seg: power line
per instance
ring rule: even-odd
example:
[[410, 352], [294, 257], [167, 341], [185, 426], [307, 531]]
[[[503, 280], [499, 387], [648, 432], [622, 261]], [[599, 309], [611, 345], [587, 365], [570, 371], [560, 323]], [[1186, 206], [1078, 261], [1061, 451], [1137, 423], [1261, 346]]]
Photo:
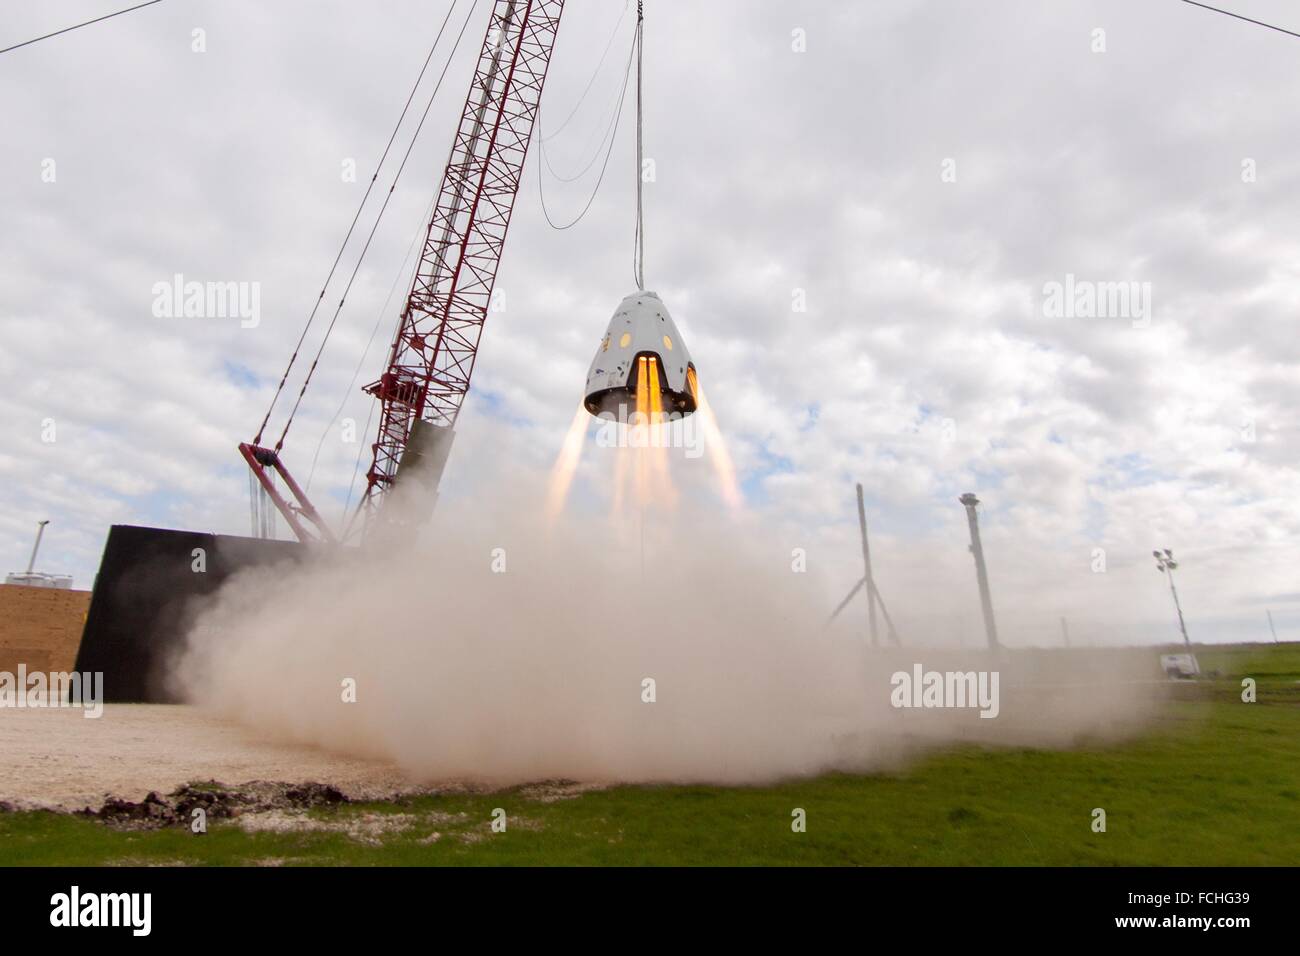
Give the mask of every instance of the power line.
[[1252, 19], [1248, 17], [1192, 0], [1183, 0], [1183, 2], [1211, 11], [1241, 20], [1299, 38], [1300, 34], [1262, 21]]
[[96, 23], [161, 2], [161, 0], [149, 0], [143, 3], [62, 29], [0, 50], [1, 54], [47, 39]]

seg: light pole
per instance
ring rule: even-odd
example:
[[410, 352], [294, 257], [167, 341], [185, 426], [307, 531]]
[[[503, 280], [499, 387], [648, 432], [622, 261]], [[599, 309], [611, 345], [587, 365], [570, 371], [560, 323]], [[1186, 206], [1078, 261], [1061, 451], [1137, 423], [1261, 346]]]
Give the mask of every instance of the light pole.
[[1168, 576], [1171, 591], [1177, 612], [1180, 629], [1186, 646], [1190, 651], [1190, 641], [1187, 634], [1183, 615], [1174, 583], [1173, 572], [1178, 566], [1172, 557], [1172, 552], [1167, 548], [1162, 552], [1158, 550], [1152, 551], [1156, 561], [1158, 570]]
[[31, 574], [33, 570], [45, 527], [50, 523], [48, 519], [38, 521], [38, 531], [27, 569], [27, 574]]
[[983, 552], [979, 532], [976, 510], [979, 500], [974, 493], [965, 493], [958, 500], [966, 507], [971, 540], [970, 550], [973, 555], [977, 573], [977, 577], [988, 644], [990, 649], [996, 651], [999, 646]]

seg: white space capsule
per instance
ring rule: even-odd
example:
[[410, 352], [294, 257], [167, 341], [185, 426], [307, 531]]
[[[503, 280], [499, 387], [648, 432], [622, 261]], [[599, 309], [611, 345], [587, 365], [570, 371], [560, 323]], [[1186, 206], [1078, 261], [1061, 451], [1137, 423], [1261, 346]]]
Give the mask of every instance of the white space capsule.
[[695, 368], [674, 321], [656, 293], [645, 291], [626, 296], [619, 305], [597, 350], [587, 376], [584, 405], [593, 416], [611, 416], [620, 421], [628, 422], [632, 413], [661, 414], [674, 418], [692, 414], [697, 408]]

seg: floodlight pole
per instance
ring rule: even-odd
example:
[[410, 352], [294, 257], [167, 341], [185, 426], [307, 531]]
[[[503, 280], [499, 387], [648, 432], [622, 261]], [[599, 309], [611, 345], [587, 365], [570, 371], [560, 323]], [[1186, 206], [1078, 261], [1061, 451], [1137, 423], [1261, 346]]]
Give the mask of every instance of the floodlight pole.
[[977, 573], [977, 578], [987, 639], [990, 650], [997, 651], [999, 646], [987, 574], [979, 531], [976, 509], [979, 501], [974, 493], [965, 493], [958, 499], [966, 508], [971, 541], [970, 550], [973, 555]]
[[50, 523], [48, 519], [38, 521], [38, 531], [27, 569], [27, 574], [31, 574], [34, 568], [37, 555], [46, 525]]
[[1176, 608], [1178, 616], [1180, 628], [1186, 647], [1190, 650], [1190, 641], [1187, 633], [1183, 614], [1177, 594], [1174, 582], [1172, 571], [1168, 572], [1171, 591]]
[[1187, 633], [1183, 614], [1177, 594], [1172, 571], [1178, 566], [1172, 557], [1172, 553], [1169, 549], [1165, 549], [1162, 556], [1161, 551], [1153, 551], [1159, 570], [1168, 575], [1169, 582], [1178, 617], [1180, 629], [1186, 648], [1190, 651], [1190, 641]]

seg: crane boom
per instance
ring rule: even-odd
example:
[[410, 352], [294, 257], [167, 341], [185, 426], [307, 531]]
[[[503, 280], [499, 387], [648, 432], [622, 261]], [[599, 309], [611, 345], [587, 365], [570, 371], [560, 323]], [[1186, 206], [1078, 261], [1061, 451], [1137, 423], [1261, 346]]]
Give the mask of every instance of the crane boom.
[[[399, 484], [425, 496], [417, 506], [429, 510], [449, 448], [452, 432], [469, 384], [564, 5], [564, 0], [493, 0], [492, 12], [426, 234], [423, 249], [383, 376], [363, 389], [381, 402], [380, 422], [360, 508], [367, 536], [373, 531], [384, 500]], [[335, 542], [335, 536], [282, 462], [280, 445], [262, 448], [260, 433], [253, 443], [241, 443], [240, 450], [264, 492], [302, 542]], [[397, 526], [412, 517], [412, 508], [393, 509], [384, 523]], [[292, 500], [277, 486], [277, 475]]]
[[[565, 0], [496, 0], [428, 228], [423, 250], [383, 376], [364, 389], [383, 404], [361, 508], [370, 534], [381, 502], [409, 472], [431, 499], [470, 382]], [[411, 518], [406, 512], [390, 516], [394, 522]]]

